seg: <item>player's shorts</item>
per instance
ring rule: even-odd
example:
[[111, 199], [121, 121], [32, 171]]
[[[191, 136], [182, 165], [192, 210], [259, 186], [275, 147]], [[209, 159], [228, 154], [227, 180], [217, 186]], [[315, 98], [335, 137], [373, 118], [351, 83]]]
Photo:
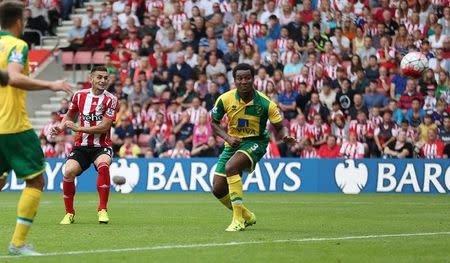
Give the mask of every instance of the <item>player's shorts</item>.
[[67, 158], [67, 160], [72, 159], [78, 162], [80, 165], [83, 171], [87, 170], [90, 166], [100, 155], [105, 154], [111, 157], [112, 159], [113, 153], [112, 148], [110, 147], [96, 147], [80, 146], [76, 146], [78, 147], [74, 147], [72, 151]]
[[265, 136], [261, 136], [261, 138], [256, 138], [242, 139], [241, 143], [240, 143], [239, 147], [235, 148], [228, 146], [227, 145], [219, 157], [219, 159], [215, 171], [216, 175], [226, 177], [225, 168], [226, 164], [231, 157], [237, 152], [243, 153], [249, 158], [251, 162], [251, 166], [248, 172], [253, 172], [257, 163], [262, 159], [266, 152], [267, 147], [270, 140]]
[[43, 173], [45, 169], [45, 158], [37, 135], [33, 129], [22, 132], [11, 134], [0, 134], [0, 178], [5, 176], [10, 170], [14, 170], [17, 178], [24, 180], [32, 179]]

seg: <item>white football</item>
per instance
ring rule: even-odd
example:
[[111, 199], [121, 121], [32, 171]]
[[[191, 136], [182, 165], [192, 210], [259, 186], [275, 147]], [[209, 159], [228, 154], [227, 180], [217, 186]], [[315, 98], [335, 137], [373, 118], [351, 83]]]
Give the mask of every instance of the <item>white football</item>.
[[402, 70], [403, 75], [414, 78], [418, 78], [422, 76], [422, 74], [428, 67], [428, 60], [425, 55], [420, 52], [410, 52], [403, 57], [400, 64], [401, 72]]

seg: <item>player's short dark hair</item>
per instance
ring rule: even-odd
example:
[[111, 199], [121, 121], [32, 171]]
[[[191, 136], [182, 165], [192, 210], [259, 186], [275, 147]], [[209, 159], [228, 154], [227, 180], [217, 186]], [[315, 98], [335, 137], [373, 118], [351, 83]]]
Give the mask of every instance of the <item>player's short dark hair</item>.
[[3, 30], [11, 28], [18, 19], [23, 19], [23, 14], [25, 6], [22, 2], [13, 0], [8, 0], [6, 1], [0, 2], [0, 26]]
[[104, 66], [95, 66], [91, 69], [91, 73], [98, 72], [107, 72], [108, 74], [108, 69]]
[[244, 71], [249, 70], [251, 72], [252, 78], [255, 74], [255, 70], [254, 67], [246, 63], [241, 63], [234, 67], [232, 75], [234, 79], [238, 70], [242, 70]]

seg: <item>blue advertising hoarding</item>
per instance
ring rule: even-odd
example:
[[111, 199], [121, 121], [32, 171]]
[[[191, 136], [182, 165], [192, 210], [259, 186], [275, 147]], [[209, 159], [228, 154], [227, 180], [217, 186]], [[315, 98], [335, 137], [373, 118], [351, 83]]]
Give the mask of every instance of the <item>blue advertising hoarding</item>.
[[[283, 158], [281, 159], [269, 159], [260, 161], [253, 173], [245, 175], [243, 181], [244, 190], [251, 192], [343, 193], [349, 194], [368, 193], [438, 193], [445, 194], [450, 192], [450, 176], [449, 159], [426, 160], [422, 159], [361, 159], [355, 160], [333, 159], [303, 159]], [[125, 185], [112, 185], [112, 191], [125, 193], [138, 192], [211, 192], [211, 184], [217, 159], [213, 158], [194, 158], [192, 159], [115, 159], [111, 167], [111, 180], [116, 176], [121, 176], [125, 178]], [[47, 159], [47, 165], [45, 173], [46, 182], [45, 191], [54, 192], [60, 192], [62, 188], [62, 172], [64, 168], [64, 159]], [[77, 179], [77, 192], [96, 192], [96, 170], [92, 166]], [[25, 183], [16, 179], [13, 173], [9, 177], [4, 190], [9, 191], [17, 191], [23, 189]]]

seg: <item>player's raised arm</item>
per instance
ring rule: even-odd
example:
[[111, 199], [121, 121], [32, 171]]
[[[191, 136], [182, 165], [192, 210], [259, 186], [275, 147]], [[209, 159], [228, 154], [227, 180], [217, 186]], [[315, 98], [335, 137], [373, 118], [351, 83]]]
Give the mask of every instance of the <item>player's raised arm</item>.
[[46, 90], [46, 89], [54, 91], [64, 91], [71, 94], [71, 88], [67, 81], [67, 80], [48, 81], [36, 79], [33, 79], [21, 73], [23, 69], [23, 64], [16, 62], [12, 62], [8, 64], [9, 82], [8, 84], [15, 87], [26, 90]]

